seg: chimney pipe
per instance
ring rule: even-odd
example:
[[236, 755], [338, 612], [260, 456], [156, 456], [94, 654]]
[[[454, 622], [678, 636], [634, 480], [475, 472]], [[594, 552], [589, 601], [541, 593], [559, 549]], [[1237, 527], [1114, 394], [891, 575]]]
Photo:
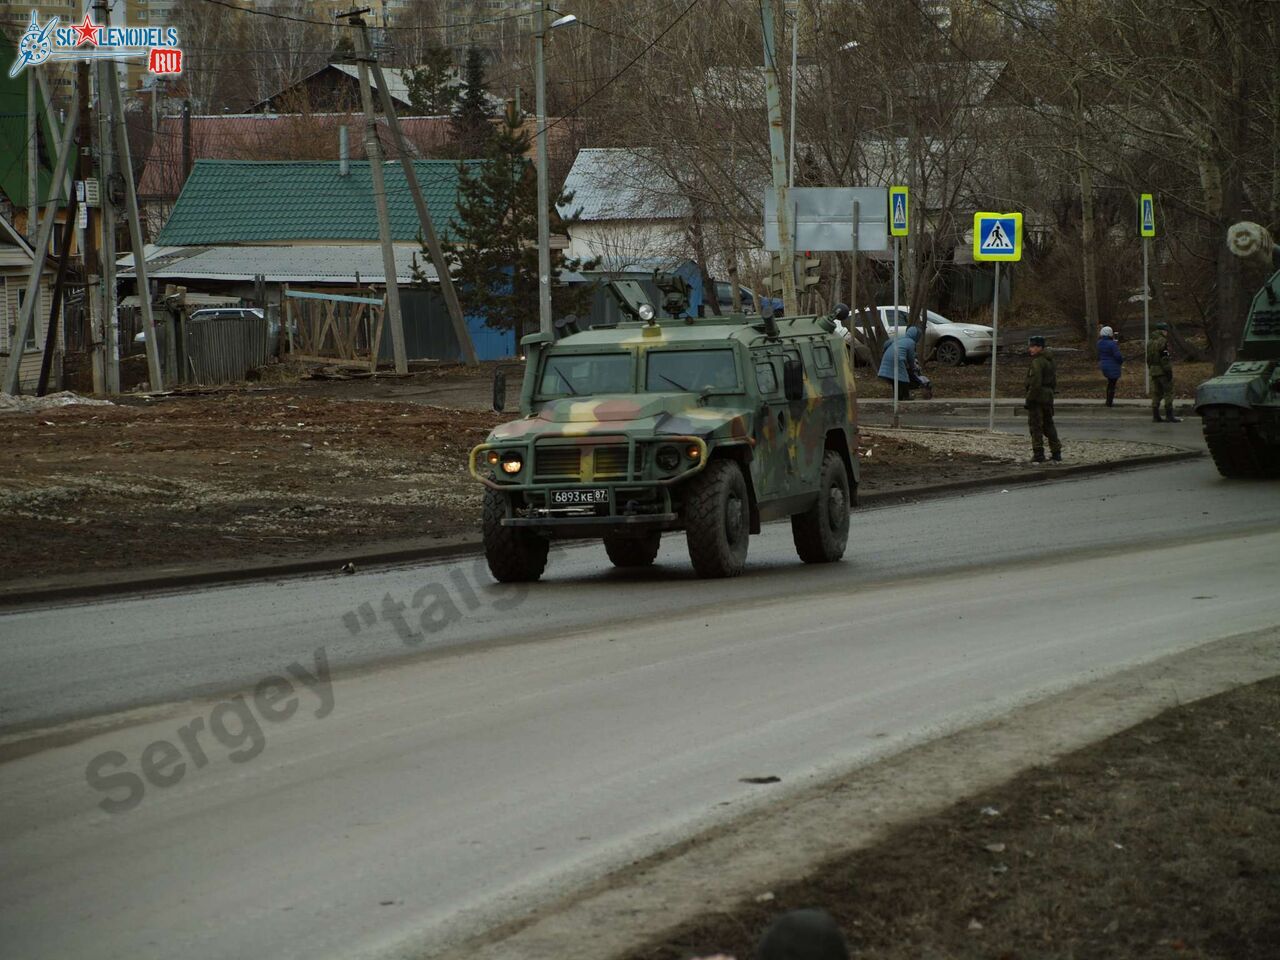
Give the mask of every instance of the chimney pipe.
[[349, 133], [347, 125], [344, 124], [339, 126], [339, 175], [344, 177], [349, 175], [350, 168], [349, 161]]

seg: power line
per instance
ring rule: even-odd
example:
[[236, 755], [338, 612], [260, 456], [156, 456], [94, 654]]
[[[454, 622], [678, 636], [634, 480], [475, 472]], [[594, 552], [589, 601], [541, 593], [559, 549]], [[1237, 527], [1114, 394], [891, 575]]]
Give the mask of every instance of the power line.
[[[374, 28], [380, 30], [444, 30], [502, 22], [524, 18], [530, 15], [527, 10], [507, 15], [437, 24], [392, 25]], [[202, 0], [205, 2], [243, 13], [276, 19], [323, 26], [350, 28], [354, 24], [300, 17], [269, 10], [263, 10], [239, 6], [225, 0]]]

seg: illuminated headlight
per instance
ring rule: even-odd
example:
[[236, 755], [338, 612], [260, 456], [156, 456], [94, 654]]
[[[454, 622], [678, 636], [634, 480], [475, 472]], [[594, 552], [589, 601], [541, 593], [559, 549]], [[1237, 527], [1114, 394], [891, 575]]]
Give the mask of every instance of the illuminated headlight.
[[489, 450], [484, 455], [485, 462], [491, 466], [497, 466], [501, 459], [499, 452], [495, 450]]
[[521, 456], [517, 453], [512, 452], [508, 452], [502, 455], [501, 465], [503, 472], [509, 475], [513, 475], [521, 471], [523, 464]]
[[655, 462], [658, 467], [665, 471], [674, 471], [680, 466], [680, 452], [676, 447], [668, 445], [660, 448], [655, 455]]
[[689, 444], [685, 451], [685, 455], [691, 460], [696, 462], [701, 458], [701, 448], [696, 444]]
[[640, 305], [637, 312], [641, 320], [647, 322], [652, 321], [655, 316], [655, 311], [652, 305], [646, 303]]

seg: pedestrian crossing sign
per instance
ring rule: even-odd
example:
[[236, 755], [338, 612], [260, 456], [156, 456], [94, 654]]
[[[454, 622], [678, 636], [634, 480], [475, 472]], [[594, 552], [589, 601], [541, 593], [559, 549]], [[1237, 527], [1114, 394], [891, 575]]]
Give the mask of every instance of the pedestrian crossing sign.
[[1022, 253], [1022, 213], [1002, 213], [980, 212], [974, 214], [973, 235], [973, 256], [975, 261], [1020, 261]]
[[1145, 238], [1156, 236], [1153, 194], [1143, 192], [1140, 196], [1140, 235]]
[[890, 204], [890, 236], [908, 236], [909, 206], [908, 186], [893, 186], [889, 188]]

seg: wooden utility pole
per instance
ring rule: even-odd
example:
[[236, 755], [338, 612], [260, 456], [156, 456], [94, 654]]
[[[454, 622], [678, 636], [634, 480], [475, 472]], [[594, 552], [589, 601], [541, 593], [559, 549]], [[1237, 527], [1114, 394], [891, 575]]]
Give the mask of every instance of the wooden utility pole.
[[[414, 201], [421, 228], [440, 284], [441, 290], [464, 361], [470, 365], [478, 364], [477, 355], [458, 300], [448, 263], [445, 259], [431, 216], [418, 182], [416, 171], [380, 66], [374, 59], [371, 65], [377, 80], [378, 92], [387, 121], [397, 149], [408, 186]], [[362, 50], [368, 50], [366, 28], [361, 24]]]
[[50, 182], [54, 185], [45, 208], [45, 216], [39, 228], [33, 250], [32, 266], [15, 330], [10, 342], [10, 350], [3, 385], [5, 393], [18, 394], [20, 385], [20, 370], [25, 344], [32, 326], [40, 284], [47, 257], [58, 205], [58, 186], [64, 181], [73, 149], [73, 140], [77, 119], [74, 114], [67, 122], [58, 154], [54, 174]]
[[386, 196], [382, 153], [377, 131], [370, 81], [370, 63], [372, 58], [364, 31], [363, 14], [369, 12], [368, 7], [341, 14], [354, 26], [361, 27], [356, 32], [358, 46], [357, 57], [362, 104], [365, 117], [365, 148], [370, 170], [374, 201], [377, 214], [384, 269], [386, 298], [385, 317], [391, 328], [395, 369], [398, 374], [408, 373], [406, 349], [398, 284], [398, 278]]

